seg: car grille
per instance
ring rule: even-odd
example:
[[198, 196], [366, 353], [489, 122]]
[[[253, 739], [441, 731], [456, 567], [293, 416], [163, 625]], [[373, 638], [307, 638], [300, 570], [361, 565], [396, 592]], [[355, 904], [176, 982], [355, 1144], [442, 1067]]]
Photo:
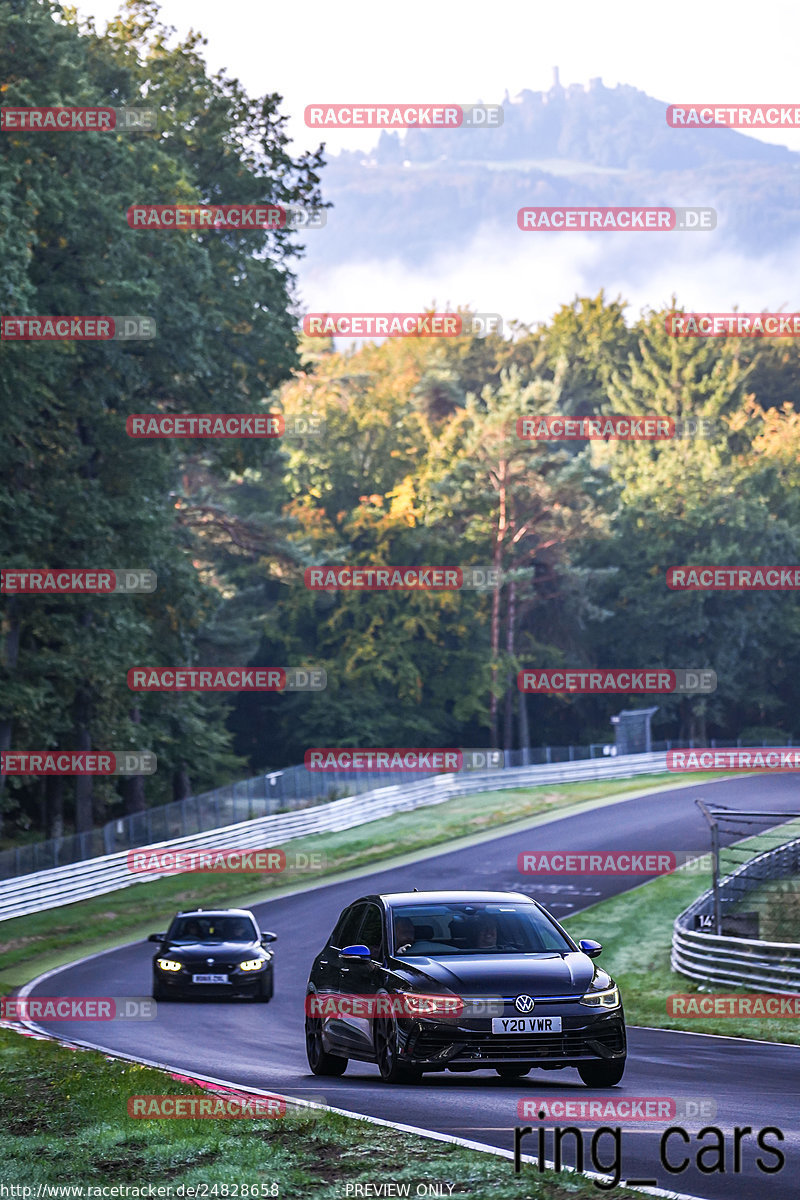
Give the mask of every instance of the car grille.
[[211, 974], [228, 973], [235, 970], [238, 966], [238, 962], [216, 962], [210, 965], [203, 961], [185, 964], [187, 969], [191, 974]]
[[432, 1031], [423, 1033], [416, 1039], [412, 1051], [415, 1057], [423, 1058], [444, 1057], [443, 1052], [458, 1046], [456, 1054], [447, 1056], [447, 1061], [461, 1062], [470, 1060], [495, 1058], [525, 1060], [598, 1057], [598, 1045], [611, 1053], [623, 1051], [624, 1045], [622, 1028], [617, 1026], [589, 1036], [583, 1031], [534, 1036], [516, 1035], [505, 1037], [497, 1035], [461, 1033], [457, 1041], [445, 1032]]

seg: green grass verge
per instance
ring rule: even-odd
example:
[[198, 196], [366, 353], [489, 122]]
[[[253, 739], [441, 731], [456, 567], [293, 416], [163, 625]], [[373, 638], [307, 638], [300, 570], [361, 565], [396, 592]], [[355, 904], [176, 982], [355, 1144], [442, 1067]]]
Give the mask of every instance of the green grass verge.
[[[412, 1196], [418, 1183], [452, 1184], [452, 1196], [471, 1194], [501, 1200], [579, 1200], [598, 1194], [593, 1183], [574, 1174], [541, 1173], [531, 1164], [523, 1164], [521, 1175], [515, 1175], [512, 1160], [318, 1110], [288, 1109], [285, 1117], [274, 1119], [140, 1119], [127, 1116], [127, 1099], [132, 1095], [203, 1094], [199, 1089], [179, 1082], [156, 1070], [111, 1060], [98, 1053], [71, 1050], [46, 1041], [31, 1040], [0, 1027], [0, 1183], [5, 1185], [172, 1186], [172, 1196], [179, 1185], [220, 1185], [216, 1195], [233, 1195], [233, 1186], [256, 1188], [255, 1196], [344, 1198], [346, 1183], [409, 1183]], [[635, 1191], [615, 1188], [614, 1196], [634, 1200]], [[509, 1089], [509, 1109], [513, 1113], [516, 1088]]]
[[[0, 994], [17, 988], [42, 972], [89, 954], [147, 936], [148, 932], [163, 929], [173, 914], [180, 908], [254, 904], [293, 889], [304, 888], [379, 863], [386, 865], [417, 860], [427, 852], [434, 853], [514, 830], [515, 824], [531, 819], [547, 820], [558, 811], [590, 807], [618, 797], [677, 786], [676, 775], [667, 773], [649, 776], [482, 793], [398, 814], [342, 831], [295, 839], [286, 844], [287, 850], [324, 854], [325, 871], [286, 871], [278, 875], [240, 875], [185, 874], [137, 884], [91, 899], [0, 923]], [[690, 782], [721, 777], [710, 773]]]
[[[651, 881], [614, 898], [594, 905], [561, 922], [574, 938], [594, 937], [606, 946], [601, 963], [614, 977], [621, 989], [627, 1024], [800, 1044], [800, 1019], [770, 1018], [672, 1017], [667, 1014], [667, 997], [672, 994], [741, 994], [758, 992], [758, 988], [738, 989], [725, 985], [703, 985], [671, 970], [670, 961], [673, 925], [677, 916], [712, 885], [710, 869], [707, 874], [682, 870]], [[775, 846], [775, 836], [767, 832], [737, 843], [738, 850], [748, 849], [753, 855]], [[743, 861], [744, 855], [736, 854], [736, 866]], [[786, 827], [794, 831], [795, 822]]]

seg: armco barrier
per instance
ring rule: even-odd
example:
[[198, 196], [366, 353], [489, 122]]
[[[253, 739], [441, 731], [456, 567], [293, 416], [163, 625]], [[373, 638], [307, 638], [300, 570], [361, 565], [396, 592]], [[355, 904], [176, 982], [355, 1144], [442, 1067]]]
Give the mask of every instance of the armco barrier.
[[[152, 844], [159, 848], [231, 847], [252, 848], [280, 846], [287, 841], [310, 834], [343, 830], [401, 811], [435, 805], [461, 795], [542, 784], [631, 777], [666, 770], [666, 755], [661, 752], [549, 765], [540, 765], [460, 776], [452, 774], [435, 775], [415, 783], [385, 787], [353, 797], [331, 801], [303, 811], [275, 814], [178, 839]], [[27, 875], [0, 883], [0, 921], [56, 907], [107, 893], [140, 881], [159, 878], [157, 873], [131, 875], [125, 851]]]
[[[709, 889], [676, 918], [673, 929], [671, 964], [674, 970], [690, 978], [707, 983], [753, 989], [778, 994], [800, 994], [800, 944], [770, 942], [694, 930], [692, 926], [696, 915], [714, 913], [713, 889]], [[748, 890], [748, 882], [753, 889], [763, 883], [765, 865], [774, 864], [773, 878], [796, 873], [800, 859], [800, 840], [796, 839], [754, 857], [719, 882], [723, 901], [727, 890], [738, 898]]]

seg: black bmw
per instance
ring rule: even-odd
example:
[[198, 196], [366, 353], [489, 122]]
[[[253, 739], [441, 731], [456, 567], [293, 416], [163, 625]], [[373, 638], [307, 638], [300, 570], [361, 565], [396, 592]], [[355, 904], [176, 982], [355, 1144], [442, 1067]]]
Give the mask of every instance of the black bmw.
[[575, 942], [543, 907], [525, 894], [509, 892], [430, 891], [364, 896], [342, 912], [326, 945], [314, 961], [307, 986], [305, 1027], [308, 1062], [315, 1075], [342, 1075], [350, 1059], [377, 1064], [386, 1082], [413, 1082], [424, 1072], [492, 1069], [505, 1078], [521, 1078], [534, 1067], [552, 1071], [574, 1066], [588, 1087], [610, 1087], [622, 1080], [627, 1055], [623, 1007], [614, 980], [593, 962], [603, 948], [595, 941]]
[[158, 1001], [191, 996], [213, 996], [219, 998], [249, 996], [267, 1003], [273, 995], [273, 950], [265, 948], [278, 937], [272, 932], [261, 933], [252, 912], [243, 909], [197, 910], [177, 913], [166, 932], [150, 934], [148, 940], [159, 944], [159, 950], [153, 960], [152, 996]]

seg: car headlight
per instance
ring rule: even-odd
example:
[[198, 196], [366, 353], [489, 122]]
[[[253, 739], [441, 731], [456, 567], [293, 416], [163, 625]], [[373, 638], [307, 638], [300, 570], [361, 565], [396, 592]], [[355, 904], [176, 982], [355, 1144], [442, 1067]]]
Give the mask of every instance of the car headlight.
[[176, 972], [181, 970], [182, 964], [179, 962], [174, 960], [163, 958], [159, 958], [157, 961], [157, 965], [161, 970], [169, 972]]
[[242, 971], [255, 971], [261, 969], [265, 964], [265, 960], [258, 958], [241, 961], [239, 966]]
[[592, 1007], [607, 1009], [612, 1009], [618, 1007], [620, 1003], [619, 990], [616, 986], [610, 988], [585, 994], [581, 999], [582, 1004]]
[[463, 1007], [463, 1003], [457, 995], [418, 995], [407, 993], [401, 993], [400, 1004], [402, 1015], [415, 1016], [429, 1016], [433, 1015], [446, 1016], [454, 1016], [459, 1014]]

